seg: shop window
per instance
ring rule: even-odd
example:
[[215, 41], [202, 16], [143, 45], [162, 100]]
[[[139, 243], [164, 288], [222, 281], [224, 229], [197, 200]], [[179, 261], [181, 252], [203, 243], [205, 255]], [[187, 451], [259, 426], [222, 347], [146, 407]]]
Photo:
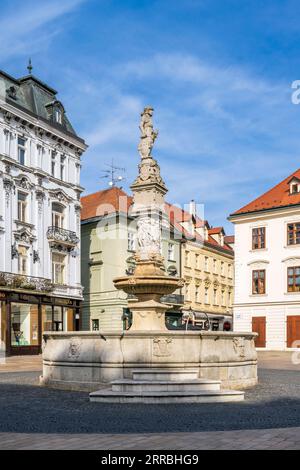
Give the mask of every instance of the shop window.
[[5, 352], [7, 326], [6, 319], [6, 307], [5, 302], [0, 302], [0, 352], [1, 354]]
[[99, 319], [92, 319], [92, 331], [99, 331]]
[[52, 311], [52, 306], [48, 305], [43, 305], [42, 308], [42, 332], [48, 331], [52, 331], [53, 329], [53, 325], [52, 320], [53, 322], [52, 316], [53, 312]]
[[61, 306], [54, 306], [53, 311], [53, 330], [56, 331], [63, 331], [63, 310]]
[[38, 329], [38, 305], [34, 304], [11, 303], [11, 346], [15, 347], [22, 346], [34, 346], [39, 344]]

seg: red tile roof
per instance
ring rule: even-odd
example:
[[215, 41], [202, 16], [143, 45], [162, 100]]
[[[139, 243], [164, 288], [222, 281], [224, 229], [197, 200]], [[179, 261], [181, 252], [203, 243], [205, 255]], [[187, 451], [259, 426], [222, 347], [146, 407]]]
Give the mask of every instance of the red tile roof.
[[[82, 208], [81, 215], [81, 219], [82, 221], [99, 217], [117, 212], [129, 213], [129, 209], [133, 202], [132, 196], [128, 196], [122, 189], [115, 187], [105, 190], [101, 190], [95, 193], [84, 196], [81, 199]], [[199, 233], [195, 232], [193, 235], [185, 228], [181, 224], [185, 222], [193, 220], [192, 215], [179, 207], [166, 202], [165, 205], [165, 212], [167, 215], [172, 226], [187, 239], [191, 239], [203, 242], [203, 239]], [[206, 245], [210, 245], [221, 248], [224, 250], [229, 251], [233, 254], [232, 248], [225, 243], [223, 247], [209, 235], [208, 240], [204, 242]], [[194, 221], [196, 228], [204, 227], [204, 225], [209, 226], [208, 222], [202, 220], [197, 215]], [[216, 227], [217, 233], [223, 230], [223, 227]], [[213, 228], [208, 231], [214, 230]]]
[[218, 233], [224, 232], [224, 228], [222, 227], [211, 227], [213, 228], [209, 228], [208, 231], [209, 235], [220, 234]]
[[300, 178], [300, 169], [299, 169], [278, 184], [256, 199], [243, 207], [232, 214], [232, 216], [276, 208], [292, 206], [300, 204], [300, 193], [290, 194], [290, 189], [289, 185], [290, 181], [294, 178]]
[[224, 237], [224, 242], [227, 244], [234, 244], [235, 239], [234, 235], [229, 235]]
[[84, 220], [109, 214], [116, 212], [123, 212], [127, 213], [129, 208], [132, 203], [132, 197], [127, 195], [122, 189], [115, 187], [106, 190], [102, 190], [95, 193], [84, 196], [81, 199], [82, 207], [81, 216], [81, 220]]

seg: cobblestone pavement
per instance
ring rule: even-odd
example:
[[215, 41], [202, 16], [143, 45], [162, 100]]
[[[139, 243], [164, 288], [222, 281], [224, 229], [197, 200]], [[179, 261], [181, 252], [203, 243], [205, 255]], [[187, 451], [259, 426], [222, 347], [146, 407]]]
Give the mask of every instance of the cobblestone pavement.
[[0, 357], [0, 373], [5, 372], [33, 371], [40, 372], [42, 371], [42, 359], [41, 355], [36, 355], [32, 356], [13, 356], [5, 358], [6, 357]]
[[16, 363], [10, 362], [11, 373], [0, 368], [0, 449], [47, 448], [57, 449], [61, 448], [123, 449], [191, 449], [232, 448], [236, 449], [257, 448], [300, 448], [300, 371], [298, 366], [288, 371], [287, 363], [291, 360], [284, 354], [275, 358], [269, 353], [264, 353], [260, 361], [264, 368], [259, 368], [259, 385], [246, 392], [245, 402], [235, 403], [199, 405], [195, 404], [175, 405], [113, 405], [90, 403], [87, 393], [52, 390], [38, 386], [38, 378], [40, 365], [34, 359], [20, 369]]
[[300, 449], [300, 428], [283, 428], [285, 429], [232, 431], [181, 433], [135, 434], [54, 434], [0, 433], [0, 450], [26, 450], [30, 449], [55, 450], [124, 450], [241, 450], [259, 449], [272, 450], [278, 449], [291, 450]]

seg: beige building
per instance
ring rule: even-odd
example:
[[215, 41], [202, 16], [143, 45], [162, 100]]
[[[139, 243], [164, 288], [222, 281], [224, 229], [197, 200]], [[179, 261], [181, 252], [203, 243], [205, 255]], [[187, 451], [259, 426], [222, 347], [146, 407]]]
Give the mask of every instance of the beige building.
[[[183, 311], [186, 316], [190, 313], [190, 317], [198, 324], [203, 327], [209, 323], [210, 330], [219, 330], [225, 328], [232, 328], [233, 277], [234, 273], [233, 263], [234, 263], [233, 241], [232, 237], [226, 237], [223, 227], [210, 228], [207, 222], [204, 223], [202, 229], [197, 217], [194, 220], [194, 235], [192, 240], [186, 235], [185, 240], [182, 244], [182, 258], [181, 273], [185, 281], [184, 292], [184, 307]], [[193, 217], [191, 217], [191, 222], [193, 226]], [[197, 230], [197, 224], [201, 230]]]

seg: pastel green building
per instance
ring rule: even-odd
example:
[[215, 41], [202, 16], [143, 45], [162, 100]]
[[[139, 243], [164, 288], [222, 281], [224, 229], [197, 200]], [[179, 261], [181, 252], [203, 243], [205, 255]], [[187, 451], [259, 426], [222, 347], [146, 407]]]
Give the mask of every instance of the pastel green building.
[[[113, 278], [133, 273], [136, 238], [136, 220], [130, 216], [130, 208], [132, 204], [132, 198], [119, 188], [115, 187], [101, 191], [86, 196], [81, 199], [82, 204], [81, 227], [81, 262], [82, 284], [84, 288], [84, 298], [82, 312], [82, 330], [117, 330], [129, 328], [130, 320], [130, 315], [127, 305], [127, 295], [122, 291], [116, 290], [113, 283]], [[172, 224], [166, 223], [162, 231], [162, 254], [165, 260], [165, 267], [168, 274], [181, 277], [181, 234], [175, 230]], [[181, 315], [180, 308], [183, 304], [183, 297], [180, 290], [174, 293], [163, 300], [171, 306], [168, 315], [170, 321]]]

